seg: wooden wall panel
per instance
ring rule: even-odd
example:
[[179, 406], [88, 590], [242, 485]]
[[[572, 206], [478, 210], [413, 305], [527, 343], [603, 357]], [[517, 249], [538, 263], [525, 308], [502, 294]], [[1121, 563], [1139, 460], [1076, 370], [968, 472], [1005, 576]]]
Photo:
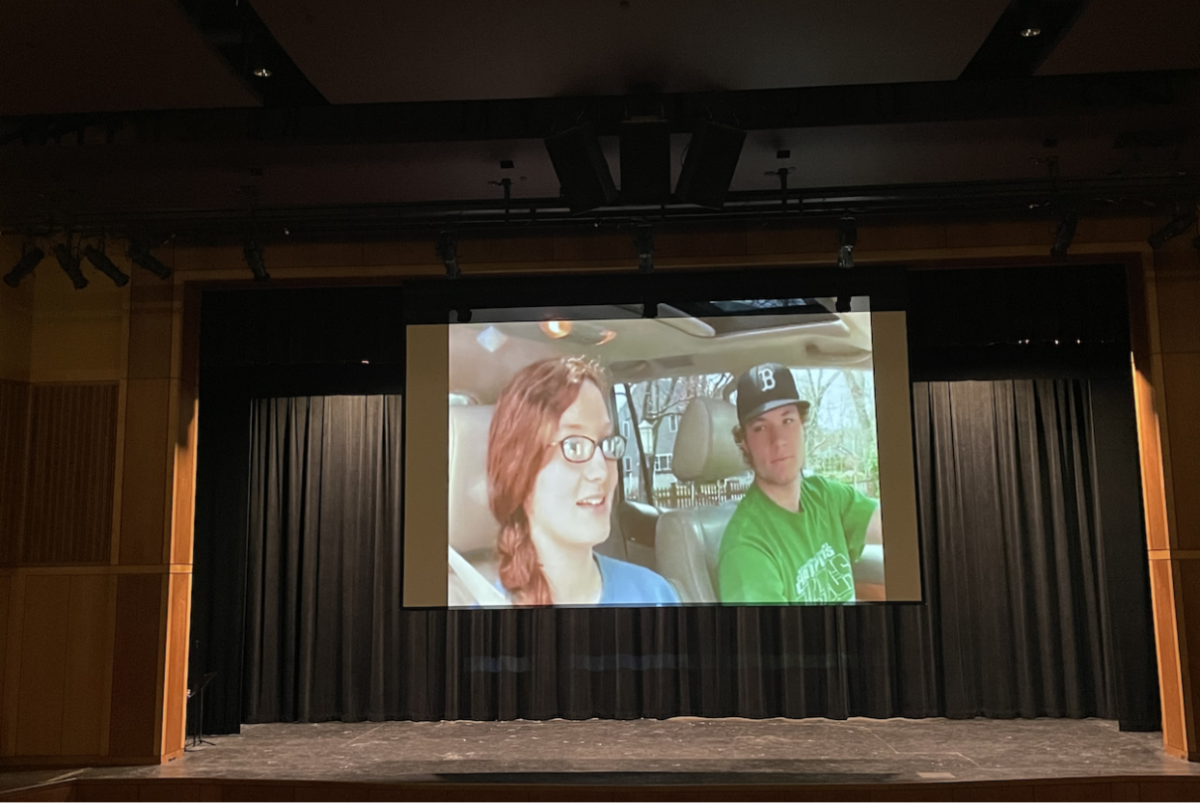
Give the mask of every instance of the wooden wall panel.
[[17, 712], [19, 699], [21, 666], [21, 644], [23, 632], [24, 618], [26, 577], [22, 575], [9, 576], [8, 619], [4, 673], [5, 683], [0, 701], [0, 756], [11, 756], [16, 754], [17, 720]]
[[170, 575], [169, 605], [166, 659], [166, 698], [164, 702], [164, 720], [162, 753], [167, 756], [184, 748], [186, 717], [186, 698], [188, 659], [191, 586], [192, 573], [175, 573]]
[[174, 286], [151, 277], [140, 276], [132, 285], [128, 360], [128, 379], [168, 378], [171, 373], [171, 361], [173, 341], [173, 314]]
[[145, 757], [158, 755], [159, 745], [156, 740], [160, 690], [159, 654], [164, 584], [168, 575], [156, 574], [121, 574], [118, 579], [111, 700], [109, 743], [109, 755], [115, 757]]
[[39, 564], [108, 563], [111, 540], [116, 444], [118, 385], [114, 383], [79, 385], [34, 385], [32, 392], [28, 490], [21, 562]]
[[17, 563], [21, 553], [21, 522], [24, 506], [27, 471], [27, 445], [30, 386], [25, 383], [0, 381], [0, 455], [4, 455], [0, 462], [0, 565]]
[[122, 486], [120, 564], [162, 565], [164, 559], [165, 515], [167, 507], [168, 437], [170, 382], [164, 379], [128, 380], [126, 400], [124, 467]]
[[173, 517], [169, 564], [191, 564], [193, 560], [194, 512], [195, 496], [196, 440], [198, 429], [198, 415], [199, 409], [194, 388], [182, 386], [179, 395], [179, 417], [175, 444], [173, 504], [172, 511]]
[[1200, 549], [1200, 417], [1196, 416], [1200, 408], [1200, 352], [1164, 353], [1161, 357], [1165, 395], [1166, 425], [1167, 436], [1170, 447], [1170, 481], [1173, 493], [1168, 496], [1172, 505], [1172, 517], [1176, 531], [1172, 543], [1178, 549], [1191, 550]]
[[1176, 640], [1175, 625], [1177, 616], [1172, 561], [1168, 559], [1149, 560], [1151, 579], [1151, 591], [1158, 655], [1160, 692], [1162, 705], [1164, 745], [1178, 755], [1185, 753], [1187, 745], [1187, 730], [1184, 713], [1184, 679]]
[[26, 578], [23, 636], [21, 646], [20, 692], [17, 713], [16, 752], [23, 756], [60, 755], [64, 712], [64, 689], [67, 647], [70, 577], [62, 575], [33, 575]]
[[71, 576], [67, 633], [66, 674], [64, 689], [64, 705], [66, 713], [63, 724], [61, 753], [65, 755], [97, 755], [102, 754], [106, 696], [106, 668], [112, 640], [112, 623], [109, 619], [109, 599], [114, 586], [109, 575], [96, 574]]
[[10, 601], [12, 582], [11, 576], [3, 575], [0, 579], [0, 707], [3, 707], [4, 696], [3, 692], [5, 684], [8, 644]]

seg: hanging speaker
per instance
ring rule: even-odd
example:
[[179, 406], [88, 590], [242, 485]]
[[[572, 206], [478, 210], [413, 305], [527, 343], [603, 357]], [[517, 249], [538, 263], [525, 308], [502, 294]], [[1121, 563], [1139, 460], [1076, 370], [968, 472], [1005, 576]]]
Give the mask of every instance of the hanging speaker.
[[676, 188], [676, 199], [680, 202], [708, 208], [720, 209], [733, 178], [746, 135], [744, 131], [717, 123], [709, 122], [702, 125], [693, 136], [688, 149]]
[[586, 124], [548, 137], [544, 142], [560, 184], [563, 195], [573, 213], [583, 212], [613, 203], [619, 195], [592, 125]]
[[670, 130], [667, 121], [655, 118], [622, 122], [620, 126], [620, 172], [621, 178], [620, 197], [623, 204], [662, 204], [670, 201]]

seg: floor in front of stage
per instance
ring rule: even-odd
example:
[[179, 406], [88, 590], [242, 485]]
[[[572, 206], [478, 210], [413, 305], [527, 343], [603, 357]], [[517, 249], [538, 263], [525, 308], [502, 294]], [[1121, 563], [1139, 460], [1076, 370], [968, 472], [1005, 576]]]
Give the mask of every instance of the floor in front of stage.
[[938, 781], [1003, 781], [1044, 778], [1094, 778], [1100, 776], [1200, 776], [1200, 766], [1166, 755], [1160, 733], [1120, 732], [1115, 722], [1099, 720], [950, 720], [940, 719], [762, 720], [680, 718], [671, 720], [345, 723], [249, 725], [237, 736], [208, 737], [213, 742], [163, 766], [132, 768], [92, 768], [76, 775], [81, 779], [231, 779], [373, 783], [540, 784], [885, 784]]

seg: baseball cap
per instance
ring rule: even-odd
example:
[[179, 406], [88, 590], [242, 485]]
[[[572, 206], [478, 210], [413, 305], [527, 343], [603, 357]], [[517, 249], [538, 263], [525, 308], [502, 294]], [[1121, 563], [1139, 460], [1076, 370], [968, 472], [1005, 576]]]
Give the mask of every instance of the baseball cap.
[[763, 363], [752, 368], [739, 377], [737, 388], [737, 410], [739, 422], [743, 424], [773, 409], [791, 404], [798, 405], [803, 418], [809, 406], [809, 402], [800, 399], [796, 388], [794, 379], [788, 367], [779, 363]]

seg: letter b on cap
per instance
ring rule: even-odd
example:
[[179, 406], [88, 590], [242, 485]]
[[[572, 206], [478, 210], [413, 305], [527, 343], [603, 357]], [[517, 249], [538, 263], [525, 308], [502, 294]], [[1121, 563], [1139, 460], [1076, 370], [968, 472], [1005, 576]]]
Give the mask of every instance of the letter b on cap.
[[776, 388], [775, 372], [773, 367], [769, 366], [761, 366], [756, 373], [756, 385], [761, 392], [768, 392]]

